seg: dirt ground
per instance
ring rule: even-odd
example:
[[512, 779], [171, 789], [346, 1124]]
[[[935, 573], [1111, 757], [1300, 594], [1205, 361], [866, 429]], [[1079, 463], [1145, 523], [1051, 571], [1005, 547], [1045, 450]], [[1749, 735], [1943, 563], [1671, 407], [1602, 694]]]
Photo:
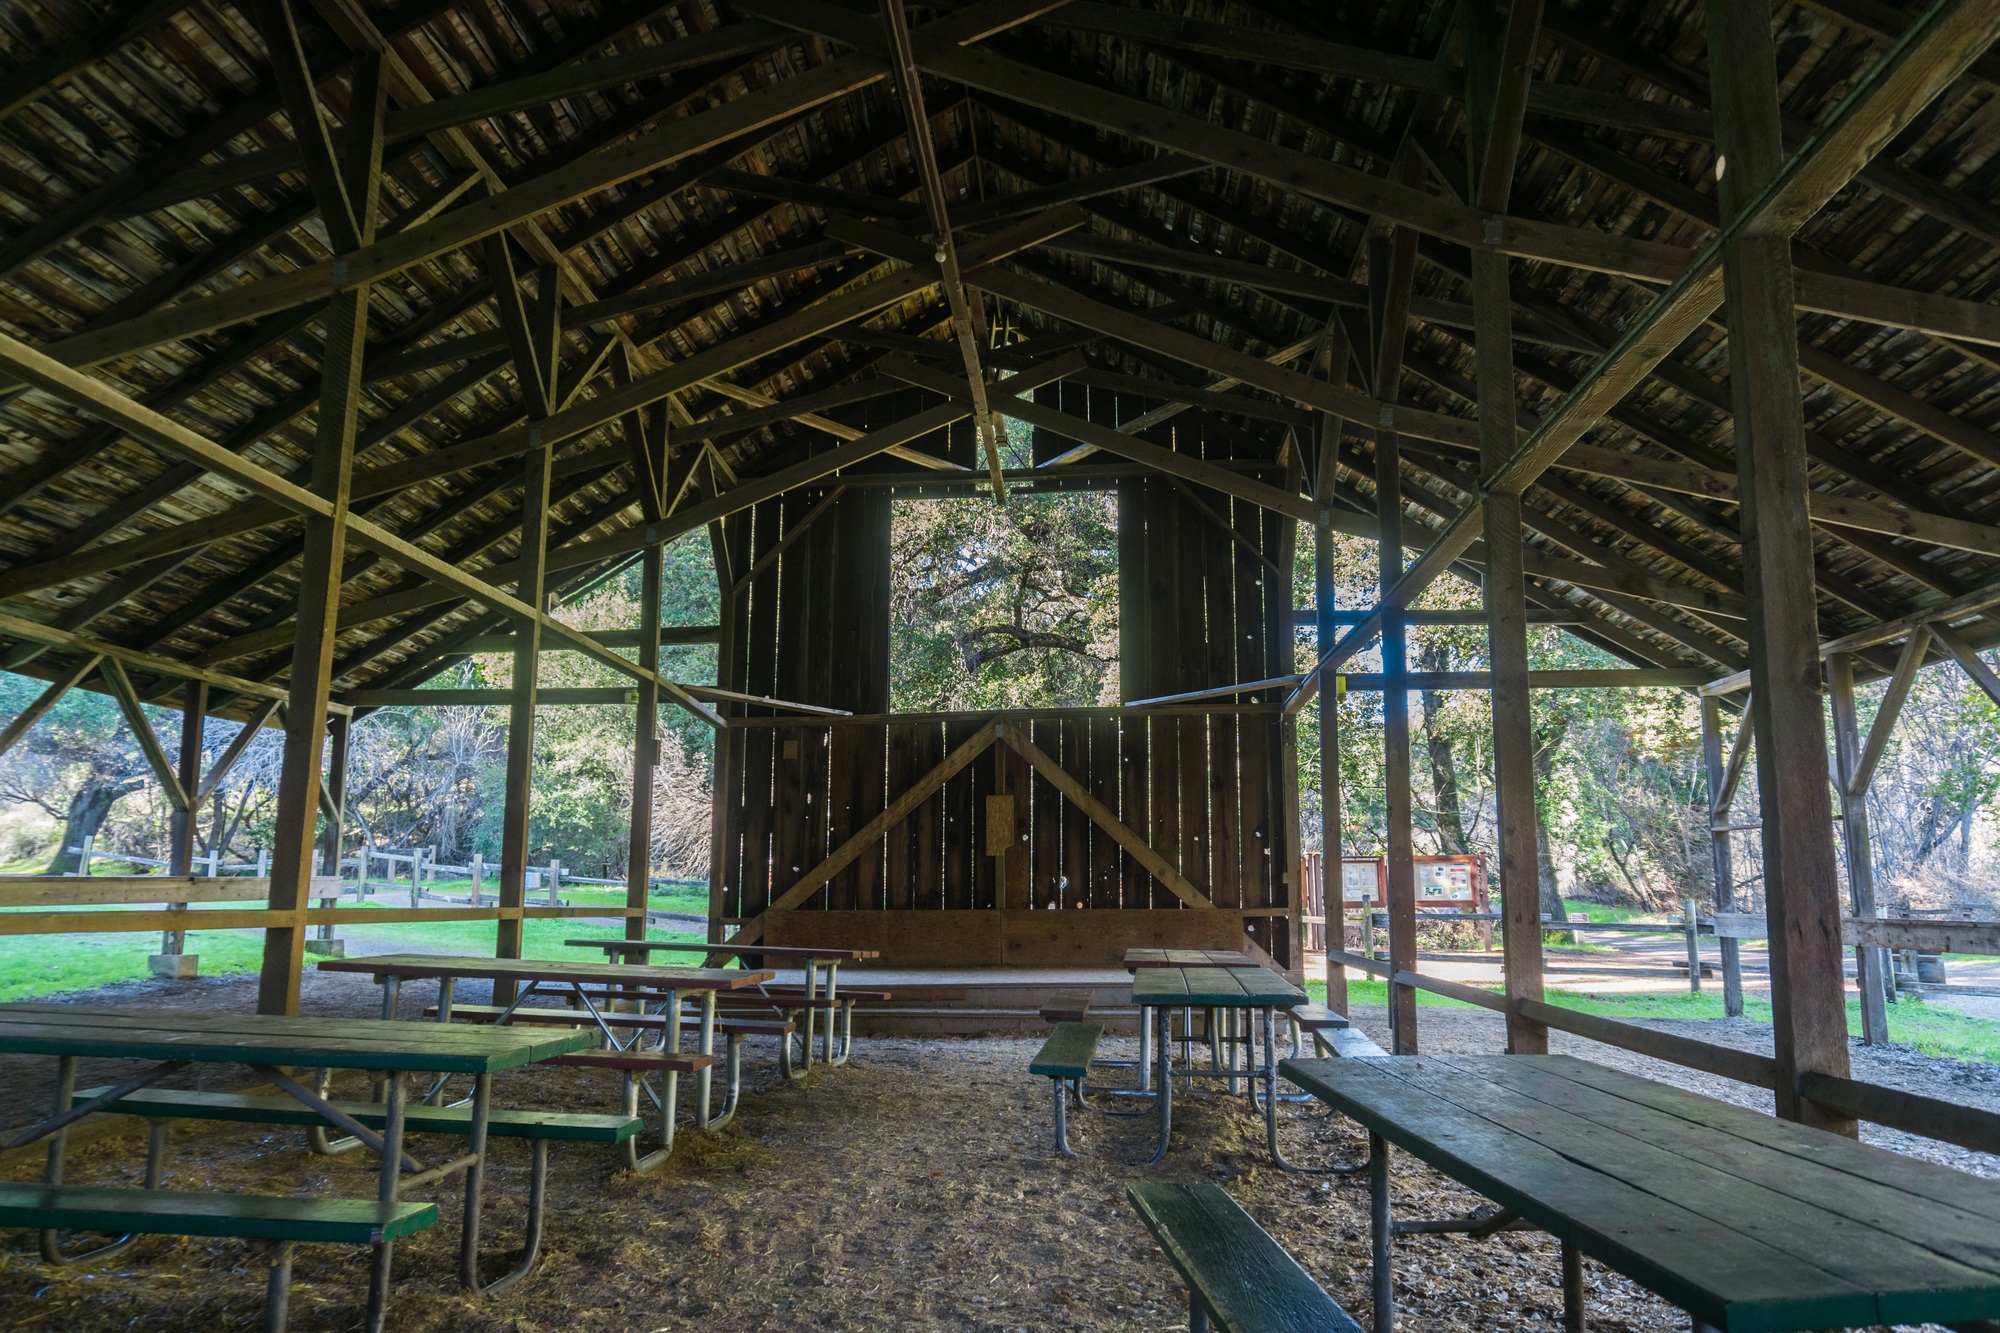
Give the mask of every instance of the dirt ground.
[[[1161, 1330], [1185, 1327], [1184, 1290], [1122, 1197], [1125, 1184], [1140, 1178], [1221, 1182], [1356, 1316], [1368, 1322], [1367, 1193], [1361, 1180], [1294, 1177], [1267, 1164], [1260, 1121], [1241, 1098], [1177, 1098], [1175, 1143], [1164, 1165], [1148, 1168], [1154, 1122], [1083, 1115], [1073, 1134], [1081, 1156], [1065, 1163], [1051, 1153], [1047, 1081], [1026, 1074], [1035, 1039], [864, 1039], [854, 1063], [789, 1085], [776, 1078], [768, 1043], [752, 1050], [750, 1086], [736, 1122], [710, 1135], [686, 1131], [670, 1163], [650, 1177], [620, 1173], [607, 1150], [576, 1145], [555, 1149], [549, 1233], [538, 1272], [500, 1298], [467, 1298], [454, 1282], [459, 1212], [452, 1188], [439, 1195], [444, 1221], [398, 1247], [391, 1329], [546, 1331], [991, 1329]], [[105, 1267], [51, 1272], [35, 1262], [28, 1235], [10, 1232], [0, 1255], [0, 1328], [72, 1331], [257, 1328], [262, 1304], [263, 1262], [250, 1245], [153, 1236]], [[1511, 1233], [1478, 1243], [1459, 1237], [1406, 1237], [1397, 1244], [1399, 1325], [1409, 1331], [1559, 1328], [1557, 1246], [1532, 1233]], [[304, 1152], [301, 1132], [185, 1123], [174, 1128], [169, 1188], [218, 1192], [373, 1194], [367, 1153], [327, 1160]], [[367, 1271], [362, 1251], [315, 1245], [299, 1250], [291, 1327], [302, 1331], [355, 1329]], [[1864, 1076], [1983, 1105], [2000, 1105], [1993, 1071], [1909, 1055], [1856, 1053]], [[615, 1110], [615, 1082], [602, 1071], [529, 1069], [499, 1076], [495, 1091], [505, 1105]], [[1686, 1317], [1613, 1274], [1586, 1263], [1592, 1333], [1686, 1329]], [[496, 1268], [509, 1258], [526, 1210], [527, 1149], [502, 1141], [489, 1177], [488, 1256]], [[1360, 1161], [1366, 1142], [1354, 1126], [1307, 1104], [1283, 1108], [1286, 1152], [1308, 1165]], [[1399, 1155], [1394, 1176], [1399, 1216], [1446, 1216], [1479, 1206], [1479, 1199]], [[136, 1183], [142, 1137], [119, 1131], [72, 1149], [70, 1180]], [[1425, 1009], [1421, 1023], [1427, 1050], [1498, 1050], [1499, 1026], [1484, 1013]], [[1755, 1105], [1756, 1092], [1560, 1035], [1556, 1048]], [[38, 1117], [52, 1061], [0, 1061], [0, 1118], [16, 1125]], [[311, 977], [307, 1012], [372, 1015], [380, 1000], [365, 978]], [[248, 1009], [255, 987], [223, 980], [172, 992], [175, 1004]], [[1923, 1155], [1998, 1176], [2000, 1162], [1925, 1142]], [[1688, 1024], [1712, 1038], [1754, 1045], [1761, 1035], [1750, 1025]], [[126, 1002], [155, 992], [144, 984], [91, 998]], [[406, 1017], [431, 998], [432, 987], [408, 987]], [[5, 1175], [33, 1179], [38, 1163], [16, 1157]], [[1380, 1013], [1356, 1012], [1360, 1024], [1382, 1038]], [[413, 1140], [435, 1157], [443, 1143]]]

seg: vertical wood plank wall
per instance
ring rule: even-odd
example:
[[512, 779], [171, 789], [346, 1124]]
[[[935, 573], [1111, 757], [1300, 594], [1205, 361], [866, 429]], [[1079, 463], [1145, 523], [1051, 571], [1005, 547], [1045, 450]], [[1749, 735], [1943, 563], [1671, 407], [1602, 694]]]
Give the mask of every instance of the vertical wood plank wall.
[[[889, 499], [885, 492], [854, 488], [841, 495], [725, 608], [725, 651], [719, 654], [724, 688], [850, 710], [856, 720], [768, 716], [743, 719], [720, 739], [715, 905], [721, 926], [755, 917], [988, 722], [992, 716], [916, 714], [889, 718]], [[1298, 965], [1288, 919], [1292, 859], [1277, 703], [1223, 698], [1201, 708], [1043, 710], [1000, 715], [1157, 851], [1214, 906], [1248, 913], [1243, 929], [1284, 965]], [[1184, 904], [1012, 749], [995, 744], [793, 910], [872, 911], [1181, 909]], [[1130, 700], [1279, 675], [1293, 669], [1291, 587], [1264, 562], [1291, 569], [1295, 525], [1223, 494], [1149, 478], [1118, 484], [1121, 691]], [[825, 495], [807, 490], [759, 506], [726, 522], [722, 539], [746, 571], [793, 532]], [[1148, 431], [1145, 438], [1216, 462], [1231, 463], [1228, 435], [1191, 413]], [[1066, 384], [1042, 392], [1066, 411], [1111, 422], [1137, 414], [1106, 392]], [[987, 796], [1003, 790], [1014, 799], [1015, 839], [1004, 866], [987, 852]], [[1060, 453], [1070, 442], [1037, 436], [1037, 457]]]

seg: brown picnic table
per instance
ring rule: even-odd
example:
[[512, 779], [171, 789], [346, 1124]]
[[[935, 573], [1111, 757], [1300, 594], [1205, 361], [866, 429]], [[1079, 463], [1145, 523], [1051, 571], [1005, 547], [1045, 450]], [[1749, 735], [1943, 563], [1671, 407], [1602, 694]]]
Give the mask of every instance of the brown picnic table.
[[[1549, 1232], [1563, 1242], [1567, 1327], [1581, 1327], [1582, 1282], [1576, 1255], [1586, 1254], [1689, 1312], [1697, 1332], [1754, 1333], [1928, 1324], [1979, 1327], [2000, 1316], [2000, 1200], [1991, 1181], [1572, 1057], [1450, 1055], [1284, 1061], [1282, 1074], [1370, 1132], [1376, 1330], [1392, 1326], [1390, 1239], [1395, 1233], [1453, 1231], [1485, 1235], [1514, 1223]], [[1388, 1156], [1391, 1143], [1492, 1201], [1494, 1207], [1468, 1218], [1412, 1222], [1390, 1217]]]
[[804, 965], [804, 1067], [809, 1071], [814, 1061], [816, 1007], [813, 1002], [821, 996], [820, 971], [825, 970], [824, 997], [830, 1006], [825, 1031], [826, 1050], [824, 1059], [827, 1064], [841, 1063], [836, 1058], [832, 1005], [837, 1000], [838, 969], [841, 964], [880, 957], [878, 950], [807, 946], [653, 941], [616, 938], [577, 938], [563, 941], [567, 947], [601, 949], [609, 960], [613, 955], [676, 952], [713, 957], [799, 959]]
[[[589, 963], [559, 960], [482, 958], [465, 956], [404, 954], [324, 960], [317, 965], [321, 971], [372, 974], [384, 988], [383, 1011], [385, 1019], [396, 1015], [402, 980], [435, 980], [440, 984], [436, 1020], [441, 1024], [450, 1022], [456, 981], [487, 980], [519, 988], [492, 1020], [501, 1025], [531, 994], [565, 994], [592, 1017], [597, 1032], [612, 1053], [637, 1053], [646, 1031], [638, 1028], [623, 1040], [614, 1031], [616, 1013], [608, 1020], [591, 999], [588, 987], [640, 995], [638, 1015], [645, 1016], [647, 1003], [658, 1003], [660, 1013], [678, 1017], [681, 991], [692, 992], [700, 1001], [699, 1057], [696, 1125], [705, 1128], [710, 1121], [717, 992], [749, 989], [775, 977], [767, 970], [668, 967], [639, 963]], [[659, 1041], [664, 1054], [680, 1053], [679, 1022], [659, 1025]], [[662, 1111], [670, 1116], [677, 1071], [668, 1070], [666, 1093], [656, 1094], [640, 1080]], [[434, 1087], [424, 1100], [433, 1100], [440, 1090]]]
[[[589, 1033], [499, 1029], [437, 1028], [398, 1022], [185, 1011], [149, 1006], [104, 1007], [43, 1003], [0, 1004], [0, 1053], [53, 1056], [60, 1062], [52, 1115], [0, 1144], [9, 1149], [48, 1139], [45, 1186], [62, 1185], [68, 1128], [98, 1110], [132, 1112], [141, 1099], [226, 1102], [264, 1101], [233, 1094], [145, 1093], [159, 1079], [190, 1064], [243, 1066], [296, 1102], [297, 1121], [347, 1132], [382, 1157], [378, 1201], [385, 1209], [397, 1204], [398, 1190], [464, 1173], [465, 1203], [460, 1276], [464, 1285], [479, 1290], [478, 1263], [482, 1190], [493, 1074], [577, 1051], [591, 1042]], [[446, 1131], [468, 1135], [466, 1153], [427, 1169], [403, 1147], [410, 1118], [402, 1081], [405, 1074], [472, 1075], [471, 1104]], [[386, 1080], [376, 1133], [323, 1095], [324, 1075], [331, 1070], [372, 1071]], [[76, 1091], [77, 1061], [83, 1058], [143, 1060], [151, 1067], [103, 1090]], [[375, 1241], [366, 1327], [380, 1328], [386, 1307], [392, 1237]], [[148, 1203], [172, 1200], [172, 1192], [159, 1192], [165, 1143], [163, 1118], [155, 1118], [149, 1144], [146, 1191], [135, 1192]], [[131, 1235], [84, 1255], [62, 1255], [53, 1229], [42, 1232], [43, 1258], [61, 1265], [108, 1257], [130, 1244]], [[311, 1088], [291, 1076], [294, 1069], [321, 1070], [321, 1088]], [[274, 1272], [272, 1305], [282, 1322], [284, 1287]], [[540, 1234], [539, 1199], [530, 1217], [530, 1235]], [[535, 1258], [533, 1242], [515, 1278], [524, 1273]], [[280, 1270], [288, 1283], [289, 1253]], [[203, 1118], [245, 1119], [227, 1114]]]

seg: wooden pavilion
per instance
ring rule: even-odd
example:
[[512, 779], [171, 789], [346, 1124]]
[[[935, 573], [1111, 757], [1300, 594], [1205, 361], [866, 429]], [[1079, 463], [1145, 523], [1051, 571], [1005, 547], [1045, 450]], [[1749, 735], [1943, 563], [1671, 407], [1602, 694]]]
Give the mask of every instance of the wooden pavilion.
[[[1540, 687], [1701, 689], [1719, 827], [1755, 736], [1777, 1033], [1773, 1059], [1662, 1037], [1543, 1005], [1536, 895], [1506, 893], [1504, 995], [1512, 1050], [1538, 1051], [1555, 1025], [1775, 1088], [1783, 1114], [1840, 1128], [1860, 1116], [2000, 1142], [1979, 1114], [1912, 1104], [1848, 1079], [1843, 917], [1879, 1040], [1882, 950], [1913, 930], [1875, 922], [1862, 795], [1913, 672], [1952, 659], [2000, 698], [1980, 649], [2000, 642], [1999, 0], [1474, 0], [849, 4], [826, 0], [29, 0], [1, 18], [12, 69], [0, 113], [0, 667], [50, 682], [1, 750], [70, 688], [115, 694], [177, 810], [176, 874], [190, 871], [193, 806], [242, 748], [202, 769], [204, 717], [285, 728], [276, 856], [251, 905], [202, 913], [203, 927], [264, 930], [263, 1008], [294, 1011], [309, 933], [361, 910], [321, 905], [314, 855], [339, 849], [346, 730], [362, 709], [458, 699], [420, 686], [473, 652], [514, 654], [499, 904], [402, 913], [497, 921], [499, 953], [519, 956], [524, 918], [582, 910], [525, 904], [538, 653], [582, 652], [630, 682], [587, 699], [633, 710], [637, 780], [629, 929], [641, 934], [658, 710], [676, 704], [718, 728], [711, 930], [744, 942], [846, 940], [925, 965], [1105, 963], [1135, 944], [1246, 948], [1301, 970], [1295, 721], [1355, 655], [1379, 646], [1388, 756], [1392, 1007], [1399, 1050], [1417, 1050], [1416, 989], [1455, 989], [1416, 970], [1407, 691], [1492, 690], [1503, 888], [1536, 881], [1529, 690]], [[1116, 489], [1124, 707], [978, 716], [889, 714], [886, 585], [892, 497]], [[707, 529], [723, 605], [714, 682], [662, 677], [657, 595], [629, 632], [592, 635], [564, 623], [561, 600], [637, 560], [657, 594], [662, 544]], [[1436, 680], [1407, 670], [1410, 603], [1446, 574], [1482, 587], [1491, 670]], [[1299, 670], [1290, 575], [1300, 528], [1379, 543], [1380, 602], [1342, 615], [1320, 559], [1316, 660]], [[53, 880], [9, 890], [51, 910], [4, 916], [6, 933], [104, 928], [62, 906], [163, 893]], [[1629, 670], [1530, 672], [1527, 625], [1557, 619]], [[1853, 684], [1888, 675], [1892, 704], [1860, 735]], [[999, 421], [1032, 427], [1032, 465], [1003, 467]], [[184, 710], [178, 756], [155, 738], [141, 704]], [[172, 932], [188, 919], [173, 909], [118, 924]]]

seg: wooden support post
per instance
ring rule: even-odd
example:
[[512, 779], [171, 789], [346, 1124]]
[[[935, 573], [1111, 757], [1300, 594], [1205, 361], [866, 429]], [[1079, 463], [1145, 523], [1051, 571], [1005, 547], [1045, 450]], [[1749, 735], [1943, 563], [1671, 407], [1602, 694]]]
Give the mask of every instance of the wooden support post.
[[[730, 889], [740, 890], [740, 882], [731, 882], [728, 867], [733, 863], [736, 762], [743, 745], [743, 733], [725, 730], [715, 733], [711, 804], [711, 845], [707, 939], [719, 943], [725, 938], [721, 917], [731, 914]], [[730, 542], [746, 530], [748, 515], [709, 524], [711, 552], [718, 593], [719, 641], [716, 658], [716, 683], [731, 687], [738, 683], [739, 632], [744, 614], [742, 603], [731, 594], [738, 571], [731, 557]]]
[[[1489, 490], [1484, 507], [1485, 560], [1484, 599], [1487, 608], [1497, 814], [1497, 860], [1501, 887], [1504, 992], [1510, 1000], [1543, 998], [1536, 777], [1528, 665], [1521, 487]], [[1471, 195], [1489, 217], [1507, 212], [1524, 106], [1541, 19], [1542, 0], [1514, 0], [1504, 20], [1488, 3], [1468, 6], [1468, 101], [1485, 132], [1469, 136]], [[1481, 472], [1497, 475], [1515, 450], [1517, 397], [1513, 357], [1509, 259], [1502, 253], [1474, 250], [1471, 260]], [[1544, 1054], [1548, 1049], [1546, 1027], [1520, 1016], [1517, 1005], [1507, 1011], [1509, 1053]]]
[[[1866, 797], [1874, 765], [1865, 758], [1854, 694], [1854, 654], [1839, 651], [1827, 657], [1826, 666], [1834, 733], [1834, 779], [1839, 793], [1844, 852], [1852, 912], [1858, 920], [1876, 917], [1872, 848]], [[1886, 1001], [1889, 981], [1887, 951], [1879, 947], [1856, 945], [1856, 975], [1865, 1044], [1876, 1046], [1888, 1044]], [[1879, 755], [1929, 645], [1929, 635], [1921, 629], [1912, 632], [1867, 738], [1865, 753]]]
[[[352, 718], [337, 714], [328, 723], [328, 765], [324, 789], [326, 817], [321, 839], [320, 860], [323, 875], [339, 880]], [[330, 921], [319, 927], [316, 936], [305, 941], [306, 952], [322, 956], [339, 957], [344, 955], [344, 943], [336, 938], [334, 925]], [[337, 896], [319, 899], [319, 905], [330, 908], [337, 905]]]
[[[658, 685], [651, 680], [639, 680], [635, 690], [632, 806], [630, 814], [626, 905], [642, 914], [626, 918], [625, 938], [641, 941], [646, 935], [646, 909], [650, 879], [654, 783], [659, 756]], [[650, 672], [658, 671], [660, 604], [662, 598], [663, 558], [661, 547], [649, 547], [642, 555], [639, 662]], [[718, 753], [726, 742], [726, 735], [718, 734], [715, 742]]]
[[[259, 989], [260, 1013], [297, 1014], [308, 901], [313, 870], [322, 763], [349, 515], [349, 497], [370, 287], [364, 282], [334, 293], [325, 308], [321, 379], [314, 444], [306, 488], [330, 505], [329, 513], [306, 516], [285, 722], [286, 733], [277, 800], [269, 906], [294, 915], [288, 924], [266, 929]], [[320, 209], [335, 250], [344, 254], [375, 239], [384, 103], [380, 54], [359, 57], [352, 85], [345, 152], [335, 157], [287, 0], [270, 0], [255, 10]]]
[[[1384, 765], [1387, 872], [1386, 890], [1391, 960], [1396, 971], [1417, 970], [1409, 711], [1405, 625], [1401, 608], [1392, 608], [1384, 614], [1381, 645], [1384, 686]], [[1417, 236], [1406, 228], [1392, 235], [1377, 233], [1367, 238], [1374, 396], [1392, 404], [1398, 395]], [[1380, 589], [1386, 594], [1403, 575], [1403, 509], [1400, 466], [1400, 436], [1392, 427], [1375, 429], [1375, 464], [1379, 526], [1378, 553]], [[1417, 1054], [1416, 989], [1390, 980], [1389, 1015], [1393, 1049], [1396, 1054]]]
[[[510, 698], [498, 902], [502, 908], [525, 906], [537, 680], [542, 626], [538, 617], [517, 625]], [[509, 340], [529, 421], [545, 420], [552, 411], [559, 390], [553, 329], [559, 326], [555, 270], [545, 267], [539, 275], [537, 307], [532, 314], [524, 302], [505, 234], [493, 234], [484, 245], [485, 265], [496, 293], [496, 306]], [[539, 612], [545, 610], [552, 452], [547, 446], [533, 448], [524, 456], [516, 597]], [[524, 923], [519, 916], [497, 922], [496, 958], [521, 958]], [[495, 982], [495, 1003], [510, 1003], [515, 989], [510, 982]]]
[[[1322, 821], [1322, 909], [1326, 967], [1327, 1004], [1335, 1013], [1346, 1014], [1349, 1006], [1346, 970], [1332, 956], [1345, 948], [1341, 832], [1342, 797], [1339, 766], [1338, 691], [1330, 688], [1319, 695], [1319, 763]], [[1334, 531], [1328, 523], [1315, 525], [1314, 570], [1315, 654], [1338, 638], [1333, 552]], [[1343, 422], [1321, 413], [1315, 423], [1318, 434], [1315, 497], [1323, 501], [1331, 497]], [[1347, 349], [1345, 338], [1332, 348], [1332, 372], [1337, 381], [1344, 378]]]
[[[1838, 890], [1832, 842], [1824, 711], [1820, 698], [1815, 582], [1790, 242], [1783, 228], [1748, 228], [1730, 237], [1723, 255], [1745, 575], [1763, 834], [1779, 1115], [1853, 1135], [1853, 1118], [1819, 1108], [1799, 1093], [1799, 1077], [1810, 1072], [1843, 1078], [1849, 1074]], [[1770, 14], [1760, 6], [1715, 3], [1707, 7], [1718, 155], [1727, 164], [1717, 188], [1726, 222], [1735, 218], [1784, 167]]]
[[[168, 874], [174, 876], [192, 875], [198, 810], [195, 794], [201, 784], [204, 733], [209, 687], [203, 682], [189, 682], [184, 690], [182, 726], [175, 773], [184, 798], [173, 806], [169, 821]], [[172, 928], [163, 933], [161, 953], [148, 961], [154, 976], [190, 977], [196, 974], [198, 962], [186, 953], [186, 931]], [[187, 904], [169, 905], [169, 912], [186, 912]]]
[[[1704, 761], [1707, 780], [1709, 820], [1715, 888], [1715, 912], [1734, 912], [1734, 877], [1730, 834], [1727, 828], [1733, 792], [1724, 790], [1724, 766], [1720, 724], [1721, 702], [1715, 695], [1704, 695], [1701, 700]], [[1743, 1005], [1740, 939], [1718, 936], [1718, 943], [1723, 975], [1725, 1010], [1728, 1017], [1742, 1017]]]

